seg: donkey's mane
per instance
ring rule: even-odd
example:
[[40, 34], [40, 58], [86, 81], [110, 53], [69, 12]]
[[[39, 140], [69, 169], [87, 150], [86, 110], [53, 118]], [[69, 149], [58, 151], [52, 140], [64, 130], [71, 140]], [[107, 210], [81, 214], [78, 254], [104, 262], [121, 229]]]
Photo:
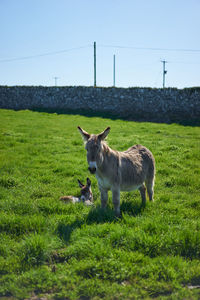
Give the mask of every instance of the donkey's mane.
[[108, 145], [107, 140], [106, 142], [105, 140], [101, 142], [102, 147], [105, 151], [106, 152], [110, 152], [108, 151], [112, 150]]
[[115, 150], [110, 147], [109, 146], [107, 142], [107, 140], [106, 142], [105, 140], [101, 142], [102, 147], [104, 152], [107, 153], [111, 153], [116, 154], [119, 152]]

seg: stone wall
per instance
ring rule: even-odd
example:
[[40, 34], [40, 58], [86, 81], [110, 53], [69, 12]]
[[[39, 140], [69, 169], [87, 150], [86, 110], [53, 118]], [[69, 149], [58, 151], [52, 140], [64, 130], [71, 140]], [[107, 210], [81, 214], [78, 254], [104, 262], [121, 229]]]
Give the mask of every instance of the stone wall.
[[56, 111], [86, 113], [97, 113], [103, 115], [108, 115], [125, 119], [132, 120], [164, 122], [198, 122], [200, 119], [200, 88], [189, 88], [180, 90], [174, 88], [162, 89], [140, 88], [128, 88], [76, 87], [64, 87], [22, 86], [15, 86], [11, 87], [5, 86], [0, 86], [0, 108], [12, 109], [19, 110], [23, 109], [51, 111]]

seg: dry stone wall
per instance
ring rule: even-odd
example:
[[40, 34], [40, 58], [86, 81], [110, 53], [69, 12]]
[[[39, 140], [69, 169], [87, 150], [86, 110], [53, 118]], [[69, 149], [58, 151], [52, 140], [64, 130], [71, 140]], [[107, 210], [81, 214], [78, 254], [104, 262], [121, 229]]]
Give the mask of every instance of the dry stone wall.
[[72, 111], [82, 113], [86, 112], [93, 113], [109, 114], [116, 117], [132, 120], [163, 122], [180, 122], [184, 121], [197, 122], [200, 120], [200, 88], [175, 89], [175, 88], [162, 89], [140, 88], [128, 88], [76, 87], [54, 87], [32, 86], [0, 86], [0, 108], [19, 110], [23, 109], [38, 110], [45, 110], [69, 112]]

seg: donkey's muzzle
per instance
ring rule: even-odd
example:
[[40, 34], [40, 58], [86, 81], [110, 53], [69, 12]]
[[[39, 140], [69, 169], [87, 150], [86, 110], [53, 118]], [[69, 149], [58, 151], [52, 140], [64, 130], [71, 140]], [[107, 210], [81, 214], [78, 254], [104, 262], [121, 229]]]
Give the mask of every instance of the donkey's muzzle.
[[96, 167], [89, 167], [88, 170], [89, 170], [91, 174], [95, 174], [96, 170]]

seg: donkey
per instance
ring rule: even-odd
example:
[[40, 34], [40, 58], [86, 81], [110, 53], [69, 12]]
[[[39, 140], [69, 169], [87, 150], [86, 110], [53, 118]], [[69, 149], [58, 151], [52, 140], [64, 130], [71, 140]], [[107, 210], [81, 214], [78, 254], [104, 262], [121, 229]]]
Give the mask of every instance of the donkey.
[[81, 195], [78, 199], [78, 197], [70, 196], [64, 196], [60, 197], [60, 200], [62, 200], [67, 203], [71, 203], [70, 202], [74, 204], [77, 203], [82, 202], [86, 205], [89, 206], [93, 204], [93, 196], [91, 186], [91, 182], [89, 178], [87, 178], [87, 182], [86, 185], [82, 184], [80, 180], [78, 180], [79, 187], [81, 188]]
[[146, 202], [146, 188], [150, 200], [153, 202], [155, 172], [155, 161], [151, 152], [145, 147], [141, 145], [135, 145], [123, 152], [116, 151], [110, 148], [105, 141], [105, 139], [110, 131], [110, 126], [101, 133], [96, 135], [88, 133], [78, 126], [78, 129], [85, 143], [85, 148], [87, 151], [87, 159], [90, 173], [95, 174], [97, 179], [101, 197], [101, 208], [106, 208], [108, 197], [108, 191], [112, 190], [112, 199], [116, 216], [120, 216], [120, 191], [129, 191], [139, 189], [142, 200], [142, 205], [145, 206]]

